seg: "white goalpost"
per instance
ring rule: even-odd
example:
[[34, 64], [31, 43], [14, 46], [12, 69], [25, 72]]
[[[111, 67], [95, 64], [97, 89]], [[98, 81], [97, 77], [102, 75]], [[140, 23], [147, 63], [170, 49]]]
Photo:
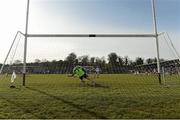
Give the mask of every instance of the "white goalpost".
[[[158, 34], [156, 18], [155, 0], [151, 0], [152, 2], [152, 9], [153, 21], [154, 33], [144, 34], [145, 33], [139, 34], [91, 34], [93, 33], [89, 34], [29, 34], [28, 32], [29, 14], [29, 8], [30, 0], [27, 0], [27, 5], [26, 22], [25, 33], [23, 34], [22, 32], [18, 31], [14, 40], [15, 40], [18, 34], [19, 34], [23, 35], [25, 39], [24, 40], [24, 49], [23, 66], [23, 86], [25, 86], [26, 80], [26, 75], [27, 53], [27, 42], [28, 38], [35, 38], [42, 37], [46, 38], [50, 37], [63, 38], [79, 38], [84, 37], [88, 38], [89, 37], [106, 38], [122, 38], [126, 37], [133, 38], [139, 37], [137, 38], [154, 38], [152, 39], [156, 40], [156, 51], [157, 65], [157, 69], [159, 84], [163, 84], [161, 82], [161, 73], [160, 58], [159, 47], [159, 43], [158, 36], [162, 33]], [[11, 47], [7, 55], [3, 65], [1, 68], [1, 72], [6, 62], [8, 56], [11, 50]], [[11, 46], [12, 48], [13, 44], [13, 42]]]

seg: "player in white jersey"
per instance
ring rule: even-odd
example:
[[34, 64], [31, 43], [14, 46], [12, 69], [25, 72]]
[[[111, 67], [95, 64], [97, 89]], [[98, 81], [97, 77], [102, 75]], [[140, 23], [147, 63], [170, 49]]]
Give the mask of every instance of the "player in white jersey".
[[17, 76], [16, 75], [15, 71], [12, 72], [14, 73], [12, 73], [10, 82], [11, 82], [10, 88], [15, 88], [15, 87], [14, 83]]
[[95, 69], [95, 77], [99, 78], [100, 72], [101, 71], [99, 67], [97, 66]]

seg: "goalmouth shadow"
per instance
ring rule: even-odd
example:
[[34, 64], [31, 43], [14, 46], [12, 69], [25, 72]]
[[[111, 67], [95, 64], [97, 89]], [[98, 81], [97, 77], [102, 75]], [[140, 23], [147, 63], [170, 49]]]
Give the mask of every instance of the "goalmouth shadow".
[[86, 84], [87, 86], [97, 88], [110, 88], [110, 87], [99, 83], [95, 83], [95, 85], [91, 84]]
[[104, 116], [100, 115], [95, 112], [87, 110], [88, 109], [82, 108], [82, 107], [78, 105], [73, 103], [73, 102], [65, 100], [64, 99], [57, 96], [55, 96], [51, 94], [45, 92], [34, 88], [29, 87], [25, 87], [28, 89], [32, 91], [38, 92], [39, 93], [50, 97], [56, 100], [59, 100], [66, 104], [67, 104], [77, 109], [81, 110], [86, 113], [87, 113], [96, 118], [101, 119], [109, 119]]
[[[1, 96], [0, 95], [0, 99], [2, 99], [11, 105], [15, 107], [17, 108], [15, 109], [19, 109], [18, 110], [23, 112], [23, 114], [27, 114], [28, 113], [32, 115], [34, 117], [32, 118], [31, 119], [37, 118], [35, 119], [40, 119], [40, 117], [34, 113], [32, 113], [34, 112], [29, 109], [22, 106], [21, 104], [17, 103], [14, 101], [5, 97]], [[16, 116], [18, 117], [12, 118], [10, 118], [11, 119], [21, 119], [23, 118]], [[9, 117], [7, 115], [7, 118], [2, 118], [3, 119], [7, 119], [8, 118], [9, 119]], [[44, 119], [46, 119], [45, 117]]]

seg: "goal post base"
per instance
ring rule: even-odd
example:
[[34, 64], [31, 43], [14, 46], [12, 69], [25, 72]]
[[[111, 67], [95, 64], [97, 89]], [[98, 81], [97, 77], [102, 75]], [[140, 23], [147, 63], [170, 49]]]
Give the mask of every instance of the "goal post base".
[[25, 86], [25, 83], [26, 75], [27, 74], [23, 73], [23, 86]]
[[161, 78], [161, 73], [158, 73], [158, 76], [159, 84], [162, 85]]

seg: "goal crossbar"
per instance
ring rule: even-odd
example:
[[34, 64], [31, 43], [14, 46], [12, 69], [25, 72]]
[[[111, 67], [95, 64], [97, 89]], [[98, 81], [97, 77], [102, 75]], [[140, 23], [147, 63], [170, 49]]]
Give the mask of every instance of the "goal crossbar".
[[154, 34], [27, 34], [27, 37], [156, 37], [156, 35]]

